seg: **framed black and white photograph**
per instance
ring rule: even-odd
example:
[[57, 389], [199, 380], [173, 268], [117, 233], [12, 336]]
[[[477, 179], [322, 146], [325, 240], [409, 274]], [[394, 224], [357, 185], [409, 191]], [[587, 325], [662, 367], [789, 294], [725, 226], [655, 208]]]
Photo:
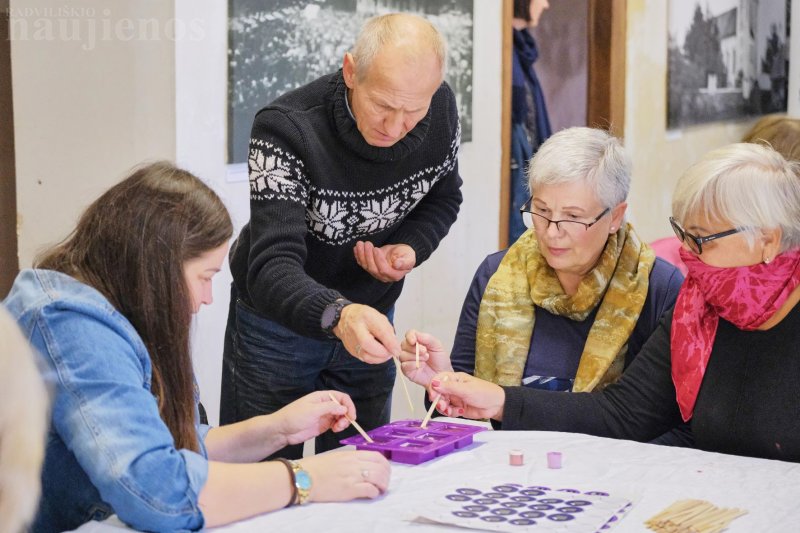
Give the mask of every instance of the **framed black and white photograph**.
[[777, 112], [785, 112], [787, 108], [789, 51], [788, 36], [790, 0], [669, 0], [668, 87], [667, 123], [669, 129], [716, 121], [729, 120]]
[[245, 163], [247, 159], [249, 135], [255, 113], [280, 95], [340, 68], [345, 53], [351, 48], [365, 20], [374, 15], [399, 11], [416, 13], [429, 19], [445, 36], [448, 46], [447, 81], [455, 92], [462, 128], [462, 143], [471, 140], [472, 122], [473, 0], [229, 0], [228, 23], [228, 122], [227, 161], [229, 165]]

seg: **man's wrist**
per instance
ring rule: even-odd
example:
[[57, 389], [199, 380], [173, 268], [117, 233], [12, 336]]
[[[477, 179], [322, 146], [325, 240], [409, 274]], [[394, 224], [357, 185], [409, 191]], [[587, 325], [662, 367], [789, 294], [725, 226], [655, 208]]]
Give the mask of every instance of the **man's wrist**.
[[329, 338], [337, 338], [338, 336], [335, 331], [341, 319], [343, 309], [348, 305], [353, 303], [342, 296], [326, 306], [321, 316], [320, 325], [322, 330]]

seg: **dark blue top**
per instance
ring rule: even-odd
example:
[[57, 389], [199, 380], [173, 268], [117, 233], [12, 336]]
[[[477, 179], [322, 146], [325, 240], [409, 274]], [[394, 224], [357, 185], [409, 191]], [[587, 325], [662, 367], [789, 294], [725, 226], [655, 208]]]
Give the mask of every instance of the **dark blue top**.
[[[595, 308], [584, 321], [576, 321], [566, 317], [555, 315], [537, 306], [535, 310], [535, 322], [530, 349], [523, 376], [523, 384], [536, 388], [562, 391], [571, 389], [588, 334], [599, 307]], [[683, 277], [677, 268], [658, 257], [650, 274], [648, 293], [639, 318], [629, 339], [625, 364], [626, 368], [655, 329], [661, 316], [674, 306]], [[497, 269], [507, 249], [488, 255], [478, 268], [463, 304], [451, 355], [454, 370], [474, 374], [475, 343], [478, 313], [481, 299], [489, 280]]]

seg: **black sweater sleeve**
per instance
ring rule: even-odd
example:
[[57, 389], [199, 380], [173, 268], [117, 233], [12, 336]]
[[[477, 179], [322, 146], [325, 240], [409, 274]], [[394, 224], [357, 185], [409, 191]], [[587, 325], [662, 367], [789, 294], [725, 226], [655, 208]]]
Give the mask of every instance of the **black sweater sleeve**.
[[[302, 151], [292, 146], [303, 137], [287, 114], [277, 109], [267, 109], [258, 114], [253, 127], [248, 164], [251, 182], [250, 246], [248, 259], [247, 290], [254, 307], [268, 318], [277, 319], [301, 334], [314, 338], [321, 338], [320, 318], [326, 305], [342, 295], [338, 292], [327, 288], [309, 276], [304, 268], [307, 257], [306, 234], [306, 204], [308, 196], [308, 179], [304, 171], [304, 164], [296, 154]], [[277, 132], [290, 132], [284, 136]]]
[[524, 387], [504, 387], [506, 397], [502, 425], [503, 430], [541, 430], [583, 433], [606, 437], [646, 441], [651, 440], [680, 423], [680, 417], [671, 376], [670, 353], [670, 327], [672, 316], [671, 311], [663, 316], [658, 326], [619, 381], [600, 392], [580, 393], [543, 391]]

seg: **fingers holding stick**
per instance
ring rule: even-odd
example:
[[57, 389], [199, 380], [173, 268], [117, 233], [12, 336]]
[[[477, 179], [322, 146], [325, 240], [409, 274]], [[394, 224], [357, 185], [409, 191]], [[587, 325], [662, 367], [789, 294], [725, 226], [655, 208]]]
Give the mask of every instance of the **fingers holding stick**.
[[[361, 435], [367, 442], [371, 443], [375, 442], [373, 440], [355, 420], [351, 418], [345, 413], [345, 417]], [[329, 396], [334, 403], [341, 405], [340, 403], [333, 394], [329, 392]]]

